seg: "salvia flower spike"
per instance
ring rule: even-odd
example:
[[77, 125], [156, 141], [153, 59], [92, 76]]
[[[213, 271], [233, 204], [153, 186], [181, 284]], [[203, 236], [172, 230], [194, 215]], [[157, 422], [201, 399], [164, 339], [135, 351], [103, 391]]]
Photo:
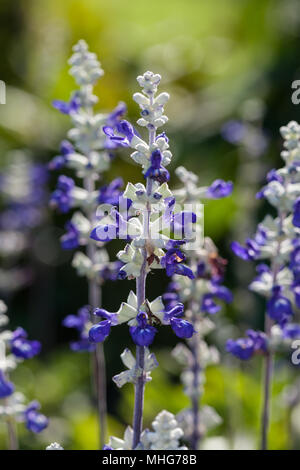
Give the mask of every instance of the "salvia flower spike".
[[250, 285], [250, 289], [266, 298], [265, 332], [247, 330], [245, 338], [235, 340], [229, 339], [227, 343], [227, 350], [241, 360], [248, 360], [258, 353], [265, 357], [265, 368], [261, 444], [263, 449], [267, 449], [269, 421], [273, 362], [276, 350], [280, 345], [300, 336], [300, 325], [294, 323], [294, 310], [300, 307], [299, 288], [299, 269], [300, 225], [299, 221], [300, 199], [300, 125], [292, 120], [287, 126], [281, 127], [280, 131], [284, 141], [284, 149], [281, 154], [285, 166], [278, 170], [272, 169], [267, 175], [266, 185], [257, 193], [257, 198], [267, 200], [276, 210], [276, 216], [267, 215], [259, 225], [254, 236], [247, 239], [244, 246], [237, 242], [232, 242], [232, 249], [236, 255], [247, 261], [255, 260], [260, 262], [257, 266], [257, 276]]
[[24, 395], [15, 389], [15, 385], [11, 382], [10, 375], [13, 370], [25, 360], [29, 359], [39, 354], [42, 345], [37, 341], [27, 340], [27, 334], [24, 329], [20, 327], [13, 331], [5, 329], [9, 321], [6, 314], [7, 308], [3, 301], [0, 301], [0, 419], [6, 423], [8, 434], [9, 449], [14, 450], [18, 449], [18, 439], [16, 431], [16, 422], [24, 422], [27, 429], [34, 433], [39, 433], [45, 429], [49, 423], [48, 418], [40, 412], [40, 402], [34, 401], [26, 405]]
[[[192, 449], [198, 449], [200, 439], [211, 427], [220, 423], [221, 419], [211, 407], [204, 406], [200, 407], [200, 402], [203, 392], [206, 368], [211, 364], [218, 362], [219, 358], [218, 350], [213, 346], [208, 346], [205, 340], [206, 335], [214, 329], [213, 317], [221, 310], [220, 302], [228, 303], [232, 301], [232, 294], [223, 284], [225, 270], [227, 261], [219, 256], [217, 248], [210, 238], [205, 237], [202, 244], [192, 250], [186, 250], [182, 247], [188, 265], [196, 277], [192, 280], [187, 276], [179, 276], [175, 273], [163, 298], [166, 307], [171, 310], [179, 301], [186, 305], [186, 315], [198, 333], [187, 340], [186, 344], [179, 343], [173, 351], [173, 355], [184, 368], [181, 378], [184, 388], [185, 394], [190, 398], [191, 404], [190, 408], [185, 409], [178, 414], [177, 419], [184, 431], [186, 440], [189, 441]], [[177, 190], [173, 191], [174, 195], [183, 202], [197, 204], [206, 199], [219, 199], [230, 195], [233, 188], [232, 183], [221, 180], [217, 180], [208, 187], [198, 187], [198, 176], [182, 167], [178, 167], [176, 173], [183, 186]]]
[[103, 172], [109, 169], [113, 156], [113, 151], [116, 146], [107, 137], [102, 128], [106, 125], [117, 126], [127, 107], [122, 102], [109, 114], [95, 114], [93, 108], [98, 99], [93, 93], [93, 86], [104, 73], [95, 54], [90, 52], [85, 41], [81, 40], [73, 48], [73, 54], [69, 60], [70, 72], [79, 88], [72, 94], [68, 103], [56, 99], [53, 103], [54, 107], [64, 114], [69, 115], [73, 126], [68, 133], [68, 140], [62, 140], [59, 154], [48, 164], [51, 170], [71, 169], [82, 182], [81, 186], [77, 186], [72, 178], [63, 174], [59, 176], [57, 187], [50, 198], [50, 205], [63, 213], [67, 213], [71, 210], [75, 209], [70, 220], [66, 223], [66, 232], [61, 239], [62, 249], [73, 250], [85, 246], [85, 252], [79, 251], [75, 252], [72, 263], [79, 276], [86, 277], [89, 288], [89, 305], [79, 309], [77, 316], [69, 315], [64, 319], [64, 326], [77, 329], [79, 336], [79, 340], [71, 343], [71, 350], [76, 351], [88, 351], [93, 353], [95, 387], [97, 394], [100, 434], [100, 447], [102, 448], [105, 441], [106, 429], [106, 394], [105, 361], [103, 348], [102, 344], [91, 344], [88, 338], [88, 331], [94, 317], [90, 314], [92, 310], [101, 305], [101, 286], [105, 280], [109, 279], [113, 280], [117, 278], [117, 273], [122, 263], [118, 262], [110, 262], [104, 243], [95, 243], [89, 235], [93, 231], [96, 219], [96, 209], [99, 203], [118, 204], [122, 191], [123, 182], [121, 178], [117, 178], [109, 184], [104, 184], [98, 189], [97, 182], [102, 179]]
[[[163, 108], [170, 96], [164, 92], [157, 95], [157, 89], [162, 77], [149, 71], [136, 78], [142, 89], [142, 93], [136, 93], [132, 96], [141, 108], [141, 117], [137, 123], [148, 130], [148, 141], [143, 140], [137, 131], [129, 122], [124, 120], [111, 125], [104, 126], [104, 132], [113, 145], [133, 148], [131, 158], [141, 166], [145, 183], [127, 184], [124, 195], [127, 200], [126, 207], [130, 207], [126, 218], [112, 206], [106, 204], [98, 209], [99, 214], [110, 214], [102, 219], [91, 235], [93, 239], [101, 241], [117, 237], [128, 241], [124, 249], [117, 254], [118, 258], [123, 264], [119, 272], [120, 279], [136, 279], [136, 292], [130, 292], [127, 302], [123, 302], [118, 311], [113, 313], [97, 309], [94, 313], [102, 319], [98, 324], [92, 327], [89, 333], [90, 340], [96, 342], [105, 340], [114, 326], [125, 322], [129, 323], [129, 331], [132, 339], [136, 345], [136, 360], [128, 350], [123, 353], [122, 360], [129, 370], [118, 375], [114, 379], [118, 386], [122, 386], [125, 382], [133, 382], [135, 386], [135, 397], [132, 440], [129, 445], [134, 449], [141, 445], [144, 390], [145, 384], [150, 378], [150, 372], [157, 364], [155, 357], [148, 350], [161, 326], [168, 325], [179, 338], [190, 338], [195, 332], [192, 324], [183, 318], [184, 310], [181, 304], [175, 305], [173, 309], [166, 310], [160, 296], [151, 301], [146, 298], [146, 279], [149, 272], [155, 269], [165, 269], [168, 277], [176, 273], [194, 279], [193, 271], [185, 264], [185, 256], [179, 248], [195, 235], [192, 230], [198, 216], [191, 211], [187, 213], [176, 208], [176, 200], [168, 186], [170, 176], [167, 169], [172, 157], [169, 147], [169, 140], [164, 132], [156, 133], [168, 120]], [[180, 231], [181, 237], [175, 236]]]

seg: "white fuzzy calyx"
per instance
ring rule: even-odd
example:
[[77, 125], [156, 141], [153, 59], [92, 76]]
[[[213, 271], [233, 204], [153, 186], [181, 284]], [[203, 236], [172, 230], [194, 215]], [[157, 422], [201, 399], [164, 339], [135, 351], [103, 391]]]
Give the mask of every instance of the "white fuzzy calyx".
[[151, 371], [157, 367], [158, 363], [154, 353], [150, 353], [149, 349], [145, 347], [145, 361], [143, 370], [138, 367], [136, 363], [136, 359], [128, 348], [126, 348], [121, 355], [122, 363], [129, 369], [114, 376], [113, 380], [119, 388], [120, 388], [127, 383], [136, 383], [137, 380], [144, 372], [145, 376], [145, 382], [151, 381]]
[[51, 443], [48, 447], [47, 445], [46, 450], [56, 450], [54, 451], [60, 450], [64, 450], [64, 448], [59, 444], [60, 443], [55, 442]]
[[[139, 445], [135, 450], [187, 450], [187, 447], [180, 445], [180, 440], [183, 435], [182, 429], [178, 426], [178, 422], [173, 414], [165, 410], [164, 410], [158, 414], [152, 424], [153, 430], [144, 430], [141, 435], [141, 439]], [[133, 431], [131, 427], [127, 427], [125, 431], [123, 439], [111, 437], [108, 445], [115, 450], [132, 450], [133, 436]]]
[[81, 86], [93, 85], [104, 73], [98, 60], [96, 54], [89, 51], [87, 43], [83, 40], [79, 40], [78, 43], [73, 46], [73, 54], [69, 60], [69, 64], [71, 65], [70, 73], [74, 78], [77, 84]]

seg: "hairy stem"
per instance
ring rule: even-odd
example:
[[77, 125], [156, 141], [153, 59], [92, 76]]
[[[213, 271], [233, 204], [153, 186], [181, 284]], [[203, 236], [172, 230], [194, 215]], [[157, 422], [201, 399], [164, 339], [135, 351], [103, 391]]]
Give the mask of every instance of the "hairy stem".
[[[134, 450], [139, 443], [142, 430], [143, 420], [144, 391], [145, 389], [145, 373], [144, 369], [145, 353], [145, 346], [136, 346], [136, 357], [137, 367], [141, 369], [142, 373], [138, 378], [135, 387], [134, 415], [133, 420], [133, 448]], [[145, 246], [143, 249], [143, 263], [140, 275], [136, 280], [136, 285], [137, 305], [138, 311], [146, 298], [147, 259], [147, 250]], [[151, 209], [148, 204], [144, 216], [144, 233], [146, 242], [150, 235], [150, 219]], [[147, 194], [150, 195], [152, 190], [152, 180], [147, 178]], [[150, 144], [154, 139], [155, 133], [150, 133], [150, 139], [149, 137]]]
[[[97, 343], [96, 349], [93, 353], [93, 376], [97, 403], [99, 426], [99, 441], [100, 449], [102, 449], [106, 441], [107, 429], [107, 405], [106, 388], [107, 390], [106, 381], [106, 368], [104, 348], [103, 343]], [[89, 303], [93, 309], [100, 307], [102, 302], [101, 287], [95, 278], [93, 278], [88, 280], [88, 289]], [[87, 254], [93, 264], [95, 263], [96, 247], [93, 242], [89, 239], [87, 247]], [[84, 185], [86, 190], [92, 193], [96, 187], [92, 176], [85, 179]], [[91, 223], [93, 222], [94, 216], [93, 210], [89, 212], [88, 217]], [[91, 319], [94, 323], [95, 318]]]
[[193, 373], [193, 385], [194, 393], [191, 399], [192, 404], [193, 422], [193, 426], [191, 438], [191, 450], [198, 450], [199, 442], [201, 437], [199, 427], [200, 429], [200, 395], [198, 391], [199, 390], [200, 382], [201, 367], [199, 363], [199, 339], [194, 336], [191, 340], [191, 345], [190, 349], [192, 353], [193, 359], [192, 371]]
[[[268, 351], [265, 357], [265, 367], [263, 387], [263, 404], [261, 422], [261, 450], [268, 450], [268, 435], [270, 420], [270, 408], [272, 384], [273, 367], [274, 357], [272, 351]], [[282, 240], [281, 239], [284, 219], [286, 214], [281, 212], [280, 211], [279, 216], [278, 237], [277, 250], [272, 262], [273, 284], [273, 288], [277, 282], [277, 276], [281, 266], [278, 260], [280, 253]], [[272, 326], [273, 322], [266, 312], [265, 321], [265, 332], [268, 338], [270, 338]]]
[[268, 353], [265, 359], [265, 369], [263, 389], [263, 403], [262, 418], [261, 441], [261, 450], [268, 450], [268, 434], [270, 418], [270, 409], [271, 393], [272, 381], [273, 361], [273, 357], [272, 353]]
[[[137, 379], [135, 386], [134, 415], [133, 418], [133, 448], [134, 450], [139, 443], [142, 430], [143, 420], [144, 391], [145, 387], [145, 374], [144, 370], [145, 352], [145, 346], [136, 346], [136, 359], [137, 367], [142, 371], [140, 376]], [[137, 303], [138, 311], [142, 304], [145, 300], [145, 291], [147, 272], [146, 274], [147, 252], [144, 247], [144, 262], [141, 271], [140, 276], [136, 280], [136, 287]]]
[[8, 438], [8, 446], [9, 450], [18, 450], [19, 448], [17, 435], [16, 428], [14, 421], [9, 417], [6, 422], [7, 426]]

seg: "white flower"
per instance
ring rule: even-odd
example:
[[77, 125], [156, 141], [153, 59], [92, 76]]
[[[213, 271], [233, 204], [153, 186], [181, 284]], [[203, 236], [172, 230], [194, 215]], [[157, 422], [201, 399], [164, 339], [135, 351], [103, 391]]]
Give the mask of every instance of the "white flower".
[[1, 300], [0, 301], [0, 328], [6, 325], [9, 321], [8, 316], [4, 314], [7, 312], [7, 307], [5, 303]]
[[47, 445], [46, 450], [64, 450], [64, 449], [59, 443], [55, 442], [53, 443], [51, 443], [48, 447]]
[[[132, 291], [130, 291], [127, 301], [122, 303], [118, 311], [116, 312], [118, 320], [118, 324], [126, 322], [131, 326], [137, 325], [136, 318], [138, 313], [137, 302], [137, 298], [136, 294]], [[140, 310], [147, 312], [148, 310], [161, 321], [163, 321], [164, 313], [165, 308], [161, 296], [151, 302], [147, 301], [141, 305]]]
[[147, 439], [149, 442], [149, 450], [186, 450], [187, 448], [183, 446], [180, 446], [179, 440], [183, 437], [183, 433], [182, 429], [178, 425], [177, 420], [173, 414], [165, 410], [164, 410], [158, 414], [152, 424], [154, 431], [147, 431]]
[[[143, 370], [137, 367], [136, 360], [130, 350], [126, 348], [121, 355], [121, 359], [123, 363], [129, 370], [121, 372], [121, 373], [114, 376], [113, 380], [120, 389], [124, 384], [129, 383], [136, 383], [137, 378], [140, 377], [143, 372]], [[154, 354], [155, 353], [150, 353], [148, 348], [145, 348], [145, 359], [144, 368], [145, 378], [145, 382], [151, 381], [151, 376], [150, 372], [159, 365]]]
[[72, 262], [72, 265], [76, 270], [79, 276], [86, 276], [91, 279], [94, 275], [93, 266], [92, 262], [84, 253], [80, 252], [76, 252], [74, 255]]
[[25, 402], [25, 398], [23, 394], [19, 392], [14, 392], [13, 394], [6, 398], [5, 402], [4, 404], [0, 406], [0, 416], [4, 417], [13, 416], [15, 417], [17, 421], [23, 421], [24, 417], [24, 412], [26, 408]]
[[117, 258], [126, 264], [122, 267], [122, 271], [125, 271], [126, 275], [130, 278], [134, 278], [139, 276], [141, 271], [142, 266], [144, 261], [143, 254], [139, 248], [134, 248], [131, 244], [127, 244], [124, 249], [117, 253]]
[[[136, 450], [187, 450], [185, 446], [180, 446], [179, 440], [183, 435], [183, 431], [178, 425], [177, 421], [174, 415], [165, 410], [158, 414], [152, 424], [153, 431], [146, 430], [142, 432], [140, 442]], [[132, 450], [133, 442], [133, 430], [129, 425], [125, 431], [123, 439], [111, 436], [108, 445], [115, 450]]]
[[89, 52], [87, 43], [83, 40], [79, 40], [77, 44], [73, 46], [74, 53], [69, 60], [69, 64], [73, 67], [70, 70], [70, 74], [74, 77], [78, 85], [90, 85], [95, 83], [104, 73], [98, 60], [94, 53]]

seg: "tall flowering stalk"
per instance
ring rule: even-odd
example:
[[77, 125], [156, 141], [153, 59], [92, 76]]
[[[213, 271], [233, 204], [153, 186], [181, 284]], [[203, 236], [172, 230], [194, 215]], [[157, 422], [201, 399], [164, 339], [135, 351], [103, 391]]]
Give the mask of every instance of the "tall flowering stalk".
[[9, 377], [11, 372], [21, 363], [39, 354], [42, 345], [37, 341], [32, 341], [27, 339], [27, 334], [23, 328], [19, 327], [13, 332], [5, 328], [9, 321], [6, 313], [7, 309], [4, 303], [0, 300], [0, 419], [6, 423], [8, 435], [8, 446], [10, 450], [18, 450], [18, 440], [16, 428], [16, 422], [25, 422], [26, 428], [34, 433], [38, 433], [44, 430], [48, 425], [48, 418], [39, 412], [40, 405], [36, 400], [26, 405], [25, 398], [22, 393], [15, 391], [15, 387]]
[[247, 337], [236, 340], [228, 339], [227, 350], [237, 357], [243, 360], [248, 360], [256, 354], [263, 354], [265, 366], [263, 385], [263, 405], [261, 423], [261, 449], [268, 449], [268, 433], [270, 417], [270, 409], [273, 367], [275, 353], [280, 344], [300, 336], [300, 325], [293, 323], [294, 309], [300, 307], [299, 263], [300, 243], [300, 170], [300, 125], [293, 121], [286, 126], [281, 127], [280, 131], [284, 139], [284, 150], [281, 154], [284, 161], [284, 167], [278, 170], [272, 169], [267, 176], [267, 183], [257, 195], [259, 199], [265, 198], [276, 210], [276, 216], [267, 215], [258, 226], [255, 236], [246, 240], [246, 245], [242, 246], [237, 242], [232, 243], [233, 252], [244, 260], [267, 260], [269, 264], [261, 264], [257, 266], [258, 275], [250, 285], [250, 289], [266, 298], [265, 328], [263, 332], [251, 330], [247, 330]]
[[[173, 352], [174, 357], [185, 367], [181, 377], [185, 392], [191, 401], [191, 407], [182, 411], [178, 418], [192, 449], [198, 449], [200, 439], [208, 428], [220, 422], [220, 418], [211, 407], [200, 407], [200, 401], [203, 394], [203, 388], [205, 381], [205, 370], [208, 365], [218, 362], [219, 356], [217, 349], [213, 346], [209, 347], [205, 340], [205, 336], [214, 329], [214, 324], [209, 317], [217, 313], [222, 308], [216, 302], [216, 300], [231, 302], [233, 297], [230, 292], [222, 283], [227, 262], [218, 255], [218, 251], [211, 239], [206, 237], [203, 243], [198, 245], [195, 249], [186, 251], [187, 262], [195, 276], [194, 280], [187, 277], [173, 276], [172, 282], [169, 284], [167, 293], [163, 296], [166, 306], [171, 309], [175, 303], [182, 302], [187, 306], [186, 315], [193, 325], [197, 333], [184, 344], [178, 344]], [[225, 197], [231, 194], [233, 187], [232, 183], [221, 180], [216, 180], [208, 187], [198, 187], [198, 177], [193, 173], [188, 171], [183, 167], [178, 167], [176, 173], [184, 186], [180, 189], [173, 192], [177, 200], [184, 203], [198, 204], [205, 199], [217, 199]]]
[[102, 242], [117, 237], [130, 241], [118, 255], [119, 260], [124, 264], [119, 272], [119, 278], [136, 279], [136, 292], [130, 292], [127, 302], [123, 302], [117, 312], [113, 313], [97, 308], [94, 313], [103, 319], [90, 329], [89, 337], [92, 342], [102, 342], [109, 334], [112, 327], [127, 321], [131, 337], [136, 345], [136, 359], [127, 348], [120, 357], [128, 369], [113, 378], [119, 387], [130, 381], [135, 387], [134, 411], [131, 449], [145, 448], [142, 439], [143, 408], [145, 384], [150, 379], [150, 371], [158, 365], [154, 355], [150, 353], [148, 348], [152, 343], [160, 325], [170, 325], [177, 336], [181, 338], [188, 338], [193, 335], [194, 329], [191, 323], [182, 318], [184, 311], [183, 305], [179, 303], [170, 310], [166, 310], [161, 297], [151, 302], [146, 297], [146, 281], [148, 273], [154, 269], [165, 269], [168, 276], [177, 274], [194, 278], [191, 269], [184, 264], [185, 256], [179, 247], [187, 242], [187, 234], [193, 236], [192, 226], [196, 219], [196, 213], [175, 209], [176, 200], [168, 186], [169, 173], [165, 167], [170, 163], [172, 155], [169, 149], [168, 139], [165, 133], [157, 134], [157, 130], [167, 122], [167, 118], [164, 114], [164, 106], [170, 97], [166, 92], [156, 95], [161, 76], [148, 71], [143, 75], [136, 79], [142, 88], [142, 93], [136, 93], [132, 96], [141, 108], [141, 117], [137, 123], [148, 130], [148, 142], [144, 141], [129, 122], [121, 121], [115, 126], [105, 126], [104, 131], [112, 143], [116, 143], [120, 146], [133, 148], [132, 159], [141, 166], [146, 185], [128, 183], [124, 193], [126, 210], [129, 206], [129, 211], [119, 211], [112, 205], [99, 208], [100, 225], [93, 230], [91, 237]]
[[0, 255], [2, 261], [0, 271], [0, 291], [6, 294], [11, 294], [29, 284], [32, 280], [35, 274], [28, 256], [34, 236], [35, 230], [46, 221], [46, 207], [48, 196], [46, 186], [48, 175], [47, 169], [45, 165], [34, 163], [24, 150], [15, 150], [9, 152], [5, 157], [7, 164], [0, 174]]
[[110, 114], [94, 114], [93, 109], [98, 100], [93, 93], [93, 88], [98, 79], [103, 75], [103, 70], [94, 53], [89, 52], [87, 44], [81, 39], [73, 48], [74, 53], [69, 61], [71, 67], [70, 72], [79, 87], [72, 95], [69, 102], [55, 100], [52, 105], [60, 111], [70, 116], [73, 127], [68, 133], [68, 137], [73, 143], [65, 139], [61, 144], [61, 154], [53, 159], [49, 165], [51, 169], [60, 169], [64, 167], [75, 170], [77, 178], [82, 180], [82, 187], [76, 186], [73, 179], [64, 175], [59, 176], [57, 188], [51, 196], [51, 205], [57, 208], [63, 213], [67, 213], [70, 209], [78, 208], [66, 226], [67, 231], [61, 240], [63, 249], [76, 249], [81, 246], [85, 246], [85, 252], [79, 251], [75, 253], [72, 264], [76, 268], [79, 275], [87, 278], [88, 286], [88, 305], [80, 309], [77, 315], [68, 315], [63, 322], [66, 327], [76, 328], [79, 333], [79, 341], [71, 343], [71, 348], [75, 351], [91, 351], [93, 355], [95, 387], [96, 391], [100, 430], [100, 446], [103, 447], [106, 434], [106, 376], [104, 350], [102, 344], [91, 344], [88, 339], [88, 331], [92, 323], [90, 312], [101, 305], [101, 286], [106, 279], [115, 279], [121, 263], [111, 263], [103, 242], [95, 244], [89, 236], [96, 223], [96, 209], [99, 203], [107, 203], [118, 204], [123, 182], [120, 177], [108, 184], [98, 188], [97, 183], [102, 177], [102, 173], [109, 169], [113, 155], [112, 152], [116, 145], [108, 139], [101, 129], [105, 125], [117, 125], [121, 116], [126, 112], [126, 106], [122, 103]]

